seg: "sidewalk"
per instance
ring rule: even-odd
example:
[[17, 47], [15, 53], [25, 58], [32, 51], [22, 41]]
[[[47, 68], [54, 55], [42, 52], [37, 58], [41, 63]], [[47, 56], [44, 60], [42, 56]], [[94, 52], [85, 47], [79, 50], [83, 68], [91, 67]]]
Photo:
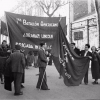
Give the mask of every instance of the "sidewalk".
[[88, 99], [88, 100], [92, 99], [96, 100], [96, 99], [100, 100], [100, 81], [99, 79], [99, 84], [97, 85], [92, 85], [91, 81], [92, 82], [93, 81], [91, 77], [91, 73], [89, 71], [89, 83], [88, 85], [84, 85], [83, 83], [79, 86], [75, 86], [69, 87], [65, 86], [64, 82], [63, 84], [63, 79], [59, 79], [59, 75], [55, 67], [56, 66], [47, 66], [46, 73], [47, 71], [47, 79], [48, 85], [50, 89], [51, 90], [46, 91], [44, 90], [40, 90], [40, 91], [36, 89], [37, 79], [38, 81], [38, 76], [35, 75], [38, 74], [38, 68], [35, 68], [31, 67], [28, 69], [26, 69], [26, 73], [24, 74], [26, 74], [25, 83], [23, 85], [26, 87], [23, 90], [23, 95], [19, 96], [15, 96], [13, 95], [14, 91], [10, 92], [5, 90], [4, 89], [2, 84], [0, 84], [0, 100], [84, 100]]

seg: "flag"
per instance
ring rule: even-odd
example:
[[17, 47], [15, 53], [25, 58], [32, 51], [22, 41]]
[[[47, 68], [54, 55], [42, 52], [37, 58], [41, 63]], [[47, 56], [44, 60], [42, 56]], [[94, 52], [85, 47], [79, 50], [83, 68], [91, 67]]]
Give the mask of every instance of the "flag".
[[1, 34], [8, 36], [6, 24], [5, 22], [1, 21]]
[[54, 63], [59, 73], [63, 76], [64, 82], [66, 86], [78, 86], [81, 82], [83, 78], [84, 77], [86, 72], [88, 69], [89, 62], [89, 58], [87, 57], [81, 57], [76, 54], [75, 53], [68, 42], [61, 26], [59, 22], [59, 24], [57, 32], [57, 37], [56, 35], [55, 40], [52, 46], [52, 50], [51, 51], [53, 58]]

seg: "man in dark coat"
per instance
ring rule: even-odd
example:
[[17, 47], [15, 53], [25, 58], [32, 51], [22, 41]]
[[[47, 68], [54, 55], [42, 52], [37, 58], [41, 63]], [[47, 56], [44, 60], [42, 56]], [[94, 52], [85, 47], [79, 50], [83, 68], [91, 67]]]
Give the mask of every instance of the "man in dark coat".
[[47, 62], [47, 58], [45, 53], [45, 49], [46, 45], [45, 43], [40, 43], [40, 49], [38, 53], [38, 62], [39, 72], [39, 76], [36, 88], [38, 89], [45, 90], [51, 90], [49, 89], [48, 89], [46, 75], [46, 73], [45, 69], [46, 71]]
[[2, 77], [4, 77], [3, 73], [4, 65], [4, 59], [10, 55], [9, 49], [10, 49], [8, 45], [7, 46], [7, 41], [5, 40], [3, 40], [2, 44], [0, 46], [0, 58], [2, 61], [0, 63], [0, 72], [1, 84], [4, 84], [4, 78]]
[[[91, 59], [92, 58], [92, 54], [89, 50], [90, 46], [89, 44], [85, 44], [85, 50], [82, 50], [80, 55], [84, 57], [86, 56], [90, 58]], [[88, 83], [88, 69], [85, 75], [84, 80], [85, 85], [89, 84]], [[89, 66], [88, 64], [88, 68], [89, 70]]]
[[71, 43], [71, 46], [76, 54], [80, 56], [80, 48], [79, 50], [76, 46], [75, 48], [75, 43]]
[[7, 63], [11, 62], [11, 70], [13, 75], [14, 81], [14, 87], [15, 91], [14, 95], [22, 95], [23, 93], [22, 91], [21, 93], [21, 88], [22, 76], [24, 72], [25, 61], [24, 54], [20, 52], [21, 47], [19, 45], [15, 45], [15, 47], [16, 51], [10, 55], [11, 56], [7, 59]]

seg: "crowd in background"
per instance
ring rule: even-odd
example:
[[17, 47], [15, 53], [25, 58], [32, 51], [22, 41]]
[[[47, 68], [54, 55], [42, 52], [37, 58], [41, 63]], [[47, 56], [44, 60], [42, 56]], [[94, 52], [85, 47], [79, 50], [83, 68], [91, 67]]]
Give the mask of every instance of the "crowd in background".
[[[13, 67], [14, 66], [16, 65], [19, 66], [19, 69], [17, 69], [17, 73], [14, 68], [12, 68], [13, 72], [13, 74], [12, 74], [15, 86], [15, 95], [20, 95], [23, 93], [18, 91], [20, 91], [20, 86], [19, 88], [18, 84], [21, 84], [21, 88], [25, 88], [24, 87], [22, 84], [25, 80], [24, 81], [25, 77], [25, 68], [28, 69], [31, 67], [38, 68], [39, 64], [38, 60], [39, 58], [37, 57], [41, 57], [41, 53], [44, 52], [41, 48], [41, 51], [39, 55], [39, 51], [35, 51], [31, 50], [27, 53], [29, 54], [25, 54], [24, 50], [22, 50], [20, 46], [15, 45], [15, 49], [13, 50], [12, 51], [9, 45], [8, 45], [6, 40], [3, 40], [2, 44], [0, 46], [0, 60], [1, 60], [3, 61], [1, 61], [0, 62], [0, 72], [1, 84], [4, 84], [4, 81], [5, 81], [5, 89], [6, 88], [10, 90], [12, 89], [8, 87], [11, 87], [11, 78], [9, 82], [8, 78], [9, 80], [8, 76], [10, 75], [8, 75], [9, 69], [7, 69], [8, 72], [5, 71], [5, 67], [3, 67], [7, 65], [3, 65], [3, 64], [5, 60], [4, 61], [2, 59], [7, 59], [7, 62], [10, 62], [11, 61], [11, 59], [14, 63]], [[85, 44], [84, 49], [85, 50], [81, 50], [75, 46], [75, 43], [71, 43], [70, 45], [72, 48], [74, 52], [77, 56], [84, 57], [88, 57], [90, 60], [90, 65], [89, 63], [88, 68], [86, 72], [84, 77], [84, 81], [85, 85], [88, 85], [88, 72], [90, 67], [91, 69], [92, 78], [94, 79], [93, 85], [94, 84], [98, 84], [98, 80], [100, 77], [100, 48], [96, 48], [95, 46], [92, 46], [90, 50], [90, 46], [89, 44]], [[51, 50], [45, 50], [45, 53], [48, 61], [48, 65], [52, 65], [52, 57], [50, 51]], [[39, 69], [39, 74], [43, 75], [43, 73], [41, 73], [45, 70], [42, 68], [42, 70], [40, 69], [41, 67]], [[20, 67], [20, 61], [21, 61], [23, 66], [24, 66], [22, 70]], [[4, 76], [4, 73], [6, 73], [6, 75]], [[41, 76], [39, 76], [40, 78], [41, 80]], [[5, 80], [4, 79], [5, 76], [5, 79], [8, 79], [6, 80]], [[61, 74], [60, 77], [58, 78], [61, 78]], [[39, 79], [38, 83], [40, 81]], [[82, 83], [81, 81], [80, 85]], [[14, 60], [15, 58], [15, 61], [12, 60]], [[18, 64], [19, 62], [19, 65], [17, 65]], [[7, 85], [6, 82], [6, 81], [7, 81]], [[10, 55], [10, 59], [9, 57]], [[18, 57], [18, 61], [17, 59]]]
[[[12, 50], [9, 45], [8, 45], [6, 40], [3, 40], [2, 44], [0, 46], [0, 72], [1, 84], [4, 84], [5, 86], [4, 85], [5, 89], [12, 91], [11, 86], [12, 81], [14, 81], [15, 94], [13, 95], [20, 95], [24, 94], [19, 90], [22, 88], [24, 88], [23, 84], [21, 83], [24, 83], [25, 79], [25, 69], [29, 69], [31, 67], [38, 68], [38, 51], [30, 50], [26, 55], [25, 52], [26, 51], [22, 50], [21, 46], [17, 45], [15, 45], [15, 49]], [[48, 51], [45, 52], [48, 59], [48, 65], [52, 65], [52, 58], [50, 52], [51, 51], [46, 50]], [[11, 63], [12, 63], [12, 65], [8, 64]], [[40, 74], [39, 72], [38, 76]], [[21, 84], [21, 88], [20, 85], [19, 84]], [[11, 67], [12, 66], [14, 67]], [[10, 71], [11, 70], [13, 71]]]

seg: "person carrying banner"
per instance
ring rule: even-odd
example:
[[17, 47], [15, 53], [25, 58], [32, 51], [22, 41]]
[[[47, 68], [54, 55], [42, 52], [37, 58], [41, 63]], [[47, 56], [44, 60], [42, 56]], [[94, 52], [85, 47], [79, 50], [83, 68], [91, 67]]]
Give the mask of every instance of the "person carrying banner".
[[25, 62], [24, 54], [20, 52], [21, 47], [19, 46], [21, 45], [15, 45], [15, 47], [16, 51], [10, 55], [11, 56], [7, 59], [7, 63], [11, 62], [11, 70], [13, 74], [14, 84], [15, 93], [14, 94], [15, 96], [19, 95], [23, 95], [23, 92], [21, 92], [21, 88], [22, 76], [24, 72]]
[[44, 43], [40, 43], [40, 49], [38, 53], [38, 62], [39, 72], [39, 76], [38, 81], [36, 87], [37, 89], [44, 90], [51, 90], [48, 88], [46, 75], [46, 71], [47, 61], [48, 63], [47, 58], [45, 52], [46, 44]]
[[80, 56], [80, 48], [79, 50], [76, 46], [75, 48], [75, 43], [71, 43], [71, 46], [75, 53]]
[[[92, 58], [92, 54], [89, 50], [90, 46], [89, 44], [85, 44], [85, 50], [82, 50], [81, 52], [81, 56], [86, 57], [86, 56], [90, 58], [91, 59]], [[85, 75], [84, 80], [85, 85], [88, 85], [88, 69]], [[88, 64], [88, 68], [89, 70], [89, 66]]]

